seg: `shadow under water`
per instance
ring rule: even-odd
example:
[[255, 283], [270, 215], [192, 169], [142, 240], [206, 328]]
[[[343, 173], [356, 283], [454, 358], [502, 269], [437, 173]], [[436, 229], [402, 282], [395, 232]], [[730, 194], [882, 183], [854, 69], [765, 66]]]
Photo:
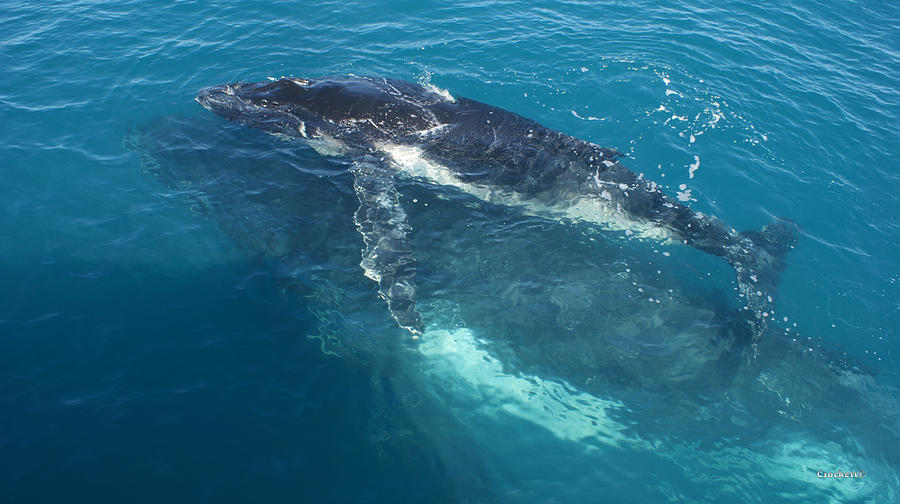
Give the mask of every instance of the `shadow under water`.
[[[140, 154], [142, 170], [169, 189], [165, 194], [211, 220], [236, 244], [268, 264], [282, 291], [301, 295], [318, 322], [322, 352], [370, 365], [378, 405], [372, 409], [372, 443], [386, 445], [414, 430], [428, 436], [456, 485], [459, 499], [468, 502], [585, 501], [602, 488], [624, 500], [688, 499], [699, 502], [762, 500], [773, 494], [800, 501], [890, 502], [900, 496], [898, 445], [900, 395], [848, 360], [796, 340], [787, 329], [774, 323], [755, 363], [746, 357], [750, 340], [743, 314], [733, 305], [728, 268], [694, 251], [631, 240], [578, 225], [562, 225], [476, 201], [469, 196], [404, 180], [399, 187], [411, 224], [419, 309], [427, 326], [420, 342], [414, 342], [393, 322], [359, 265], [362, 242], [351, 218], [358, 205], [347, 166], [326, 161], [301, 146], [214, 119], [166, 117], [149, 124], [126, 141]], [[818, 471], [866, 471], [867, 476], [849, 481], [823, 480]], [[660, 476], [658, 485], [647, 481], [649, 469]]]

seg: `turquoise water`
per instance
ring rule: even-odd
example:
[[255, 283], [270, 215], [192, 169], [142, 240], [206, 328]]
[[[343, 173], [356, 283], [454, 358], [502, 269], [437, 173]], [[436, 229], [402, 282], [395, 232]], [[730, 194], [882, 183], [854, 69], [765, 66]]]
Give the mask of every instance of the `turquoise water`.
[[[900, 499], [898, 333], [900, 318], [898, 159], [900, 152], [900, 10], [894, 2], [685, 3], [341, 2], [312, 4], [242, 1], [225, 3], [2, 2], [0, 21], [2, 182], [0, 186], [0, 387], [0, 490], [8, 502], [93, 501], [510, 502], [895, 502]], [[350, 73], [389, 76], [428, 84], [534, 118], [547, 126], [625, 152], [627, 165], [739, 229], [758, 229], [780, 215], [801, 224], [805, 234], [789, 257], [778, 295], [778, 322], [767, 339], [757, 368], [715, 346], [742, 324], [729, 266], [695, 251], [634, 240], [589, 228], [543, 221], [445, 189], [401, 180], [419, 272], [419, 305], [428, 328], [420, 344], [409, 343], [358, 266], [361, 241], [351, 220], [357, 205], [346, 169], [303, 147], [222, 121], [192, 101], [199, 88], [235, 80]], [[866, 471], [866, 478], [823, 479], [816, 472]], [[840, 372], [849, 362], [865, 372]]]

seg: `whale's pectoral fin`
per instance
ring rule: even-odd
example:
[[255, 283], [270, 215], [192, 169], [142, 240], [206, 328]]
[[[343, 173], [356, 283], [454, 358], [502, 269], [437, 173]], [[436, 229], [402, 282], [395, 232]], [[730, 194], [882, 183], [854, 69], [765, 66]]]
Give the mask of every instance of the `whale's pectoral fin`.
[[361, 263], [365, 276], [379, 283], [379, 295], [387, 302], [391, 315], [401, 327], [411, 331], [415, 339], [419, 337], [422, 327], [421, 315], [416, 311], [414, 279], [415, 273], [415, 262], [411, 252], [409, 234], [411, 229], [407, 221], [407, 216], [399, 200], [399, 194], [394, 184], [393, 172], [385, 163], [373, 158], [362, 158], [354, 161], [351, 171], [354, 176], [354, 189], [361, 205], [354, 215], [354, 221], [363, 238], [364, 244]]

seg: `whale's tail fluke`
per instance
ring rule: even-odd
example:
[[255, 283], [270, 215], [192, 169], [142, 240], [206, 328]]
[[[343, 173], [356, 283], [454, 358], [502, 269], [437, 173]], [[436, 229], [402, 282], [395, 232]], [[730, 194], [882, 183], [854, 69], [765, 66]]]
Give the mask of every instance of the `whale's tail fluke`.
[[[797, 243], [800, 230], [798, 224], [786, 219], [780, 218], [759, 231], [746, 231], [740, 234], [750, 240], [753, 245], [751, 252], [755, 269], [756, 279], [750, 279], [753, 283], [758, 284], [772, 295], [776, 293], [781, 273], [785, 267], [785, 259], [787, 254]], [[746, 256], [739, 258], [746, 261]]]
[[782, 273], [786, 265], [785, 260], [787, 253], [796, 245], [801, 231], [799, 225], [787, 219], [780, 218], [759, 231], [748, 231], [741, 233], [739, 243], [732, 247], [726, 257], [735, 269], [739, 291], [746, 310], [752, 314], [749, 320], [753, 333], [754, 360], [757, 355], [757, 343], [767, 326], [767, 322], [775, 318], [775, 298]]

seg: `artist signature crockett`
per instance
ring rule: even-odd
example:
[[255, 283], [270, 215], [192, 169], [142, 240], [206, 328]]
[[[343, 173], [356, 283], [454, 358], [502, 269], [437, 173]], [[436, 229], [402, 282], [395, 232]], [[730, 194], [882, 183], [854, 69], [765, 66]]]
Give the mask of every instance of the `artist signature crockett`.
[[819, 471], [816, 473], [818, 478], [862, 478], [866, 477], [866, 471], [836, 471], [832, 472], [824, 471]]

